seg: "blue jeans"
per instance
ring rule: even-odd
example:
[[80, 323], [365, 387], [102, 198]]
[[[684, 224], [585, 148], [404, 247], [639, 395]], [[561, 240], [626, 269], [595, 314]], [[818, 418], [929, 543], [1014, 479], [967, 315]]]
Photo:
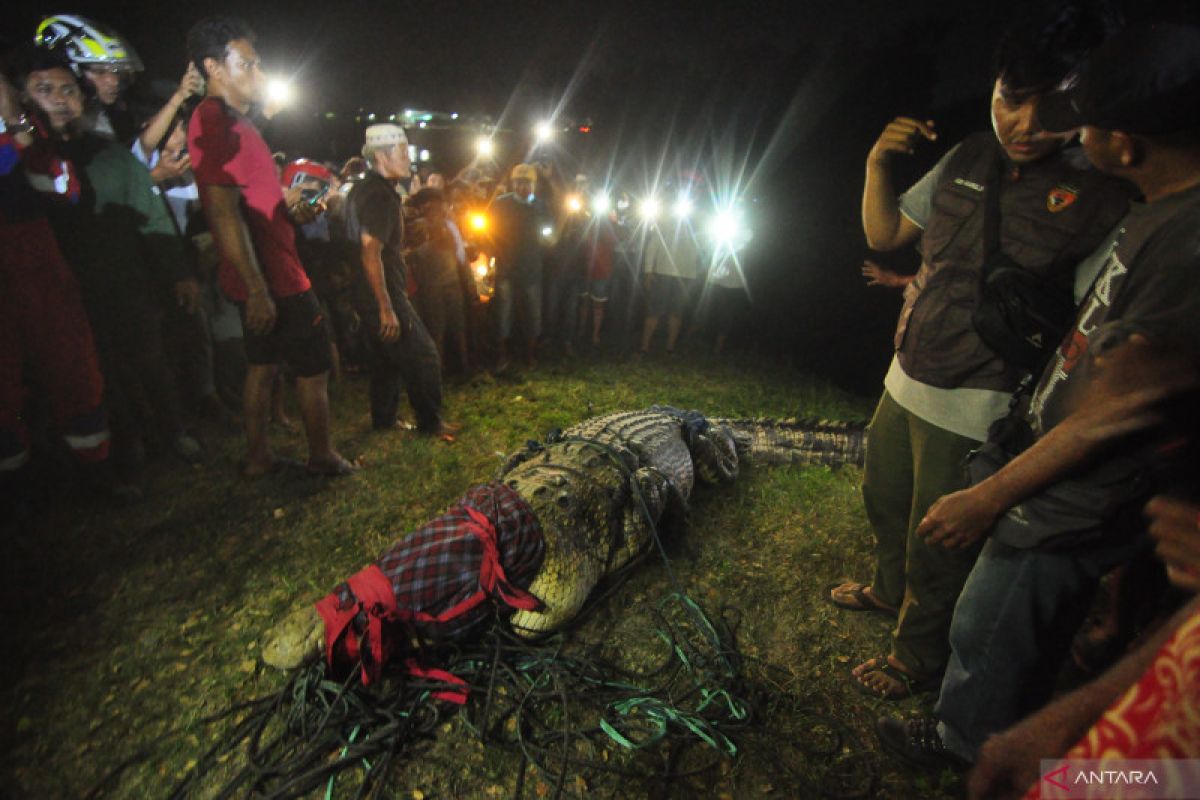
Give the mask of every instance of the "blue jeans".
[[1084, 619], [1101, 576], [1151, 544], [1145, 536], [1113, 542], [1097, 540], [1059, 551], [1015, 548], [989, 539], [971, 571], [955, 608], [950, 630], [951, 653], [934, 713], [940, 721], [938, 731], [948, 750], [972, 762], [987, 736], [1003, 731], [1048, 701], [1060, 668], [1068, 654], [1072, 639]]
[[493, 302], [495, 306], [495, 321], [499, 338], [505, 340], [511, 337], [513, 327], [514, 305], [519, 316], [526, 341], [535, 341], [541, 334], [542, 286], [539, 278], [537, 282], [520, 284], [510, 279], [497, 280]]

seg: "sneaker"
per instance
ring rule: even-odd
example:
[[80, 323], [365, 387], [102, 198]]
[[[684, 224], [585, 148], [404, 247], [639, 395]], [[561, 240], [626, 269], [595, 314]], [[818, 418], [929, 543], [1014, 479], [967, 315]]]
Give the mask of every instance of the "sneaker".
[[972, 765], [946, 748], [937, 731], [938, 722], [935, 717], [925, 717], [899, 719], [887, 717], [877, 719], [875, 727], [878, 738], [885, 751], [913, 767], [924, 770], [937, 771], [947, 768], [964, 771]]

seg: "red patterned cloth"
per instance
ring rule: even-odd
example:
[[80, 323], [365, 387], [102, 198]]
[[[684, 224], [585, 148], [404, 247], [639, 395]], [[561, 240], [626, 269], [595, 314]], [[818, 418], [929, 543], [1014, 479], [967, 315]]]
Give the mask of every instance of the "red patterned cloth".
[[[1101, 759], [1137, 760], [1142, 759], [1200, 759], [1200, 610], [1188, 618], [1158, 652], [1154, 660], [1138, 682], [1125, 692], [1063, 757], [1064, 762]], [[1026, 799], [1040, 798], [1040, 782], [1027, 792]]]
[[[373, 564], [341, 584], [316, 605], [326, 625], [327, 659], [331, 666], [363, 660], [363, 683], [377, 680], [384, 664], [399, 652], [409, 635], [433, 643], [459, 638], [490, 615], [491, 598], [510, 608], [533, 609], [539, 602], [526, 592], [543, 561], [544, 543], [540, 527], [531, 509], [515, 491], [499, 482], [473, 487], [443, 514], [397, 542]], [[410, 674], [420, 674], [417, 666], [410, 663]]]

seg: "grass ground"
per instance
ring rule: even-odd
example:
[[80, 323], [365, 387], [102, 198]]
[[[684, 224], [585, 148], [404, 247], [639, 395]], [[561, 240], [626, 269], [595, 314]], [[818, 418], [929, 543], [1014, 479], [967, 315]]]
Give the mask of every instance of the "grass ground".
[[[71, 486], [6, 541], [3, 617], [6, 655], [0, 675], [4, 708], [0, 797], [82, 798], [119, 764], [126, 767], [103, 787], [102, 797], [160, 797], [196, 761], [214, 732], [197, 721], [230, 705], [280, 688], [284, 678], [258, 667], [257, 650], [262, 633], [295, 604], [319, 597], [401, 535], [439, 513], [467, 487], [491, 477], [504, 453], [589, 415], [664, 403], [721, 416], [809, 416], [863, 420], [870, 412], [870, 400], [852, 397], [780, 365], [742, 357], [721, 362], [579, 362], [500, 380], [486, 376], [447, 389], [447, 416], [466, 425], [458, 442], [450, 445], [401, 433], [372, 433], [367, 422], [365, 379], [351, 375], [335, 389], [335, 437], [339, 448], [367, 465], [358, 475], [338, 481], [276, 476], [245, 483], [236, 474], [242, 439], [229, 431], [201, 428], [211, 458], [194, 469], [163, 462], [152, 470], [145, 503], [119, 511], [79, 502]], [[738, 640], [744, 652], [783, 668], [778, 687], [806, 705], [779, 725], [778, 737], [795, 737], [806, 712], [830, 715], [853, 733], [841, 746], [875, 776], [870, 796], [899, 798], [955, 796], [960, 787], [953, 775], [921, 776], [902, 770], [878, 752], [871, 725], [878, 715], [916, 712], [920, 699], [891, 705], [857, 695], [846, 675], [855, 662], [887, 651], [888, 624], [873, 615], [839, 613], [823, 600], [821, 587], [838, 576], [869, 578], [872, 558], [856, 468], [794, 467], [749, 468], [734, 485], [694, 495], [690, 527], [674, 553], [674, 568], [688, 592], [707, 605], [734, 604], [744, 613]], [[440, 763], [460, 764], [452, 780], [427, 764], [410, 763], [394, 782], [396, 798], [513, 796], [518, 758], [484, 751], [451, 722], [434, 746]], [[771, 765], [750, 755], [676, 791], [681, 796], [790, 797]], [[662, 566], [651, 559], [625, 588], [631, 603], [652, 600], [670, 591]], [[644, 789], [603, 783], [573, 787], [596, 796], [644, 796]], [[278, 450], [300, 456], [303, 439], [276, 432]], [[525, 796], [544, 796], [548, 786], [535, 775], [526, 782]]]

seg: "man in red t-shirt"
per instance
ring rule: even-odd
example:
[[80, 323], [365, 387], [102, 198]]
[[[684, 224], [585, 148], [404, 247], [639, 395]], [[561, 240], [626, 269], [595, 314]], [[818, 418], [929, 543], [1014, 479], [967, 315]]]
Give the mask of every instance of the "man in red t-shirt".
[[[309, 447], [308, 471], [319, 474], [339, 475], [351, 472], [354, 467], [331, 447], [327, 379], [331, 363], [329, 342], [319, 306], [296, 252], [294, 232], [268, 147], [246, 115], [252, 104], [261, 98], [264, 80], [250, 29], [238, 19], [216, 17], [200, 21], [187, 34], [189, 57], [207, 80], [207, 96], [196, 108], [189, 127], [188, 146], [202, 203], [222, 258], [218, 274], [221, 288], [242, 310], [249, 367], [245, 391], [245, 420], [249, 451], [244, 474], [257, 475], [271, 471], [284, 462], [274, 457], [267, 442], [271, 389], [279, 362], [286, 361], [297, 376], [297, 390]], [[292, 210], [298, 216], [312, 211], [306, 207]]]

